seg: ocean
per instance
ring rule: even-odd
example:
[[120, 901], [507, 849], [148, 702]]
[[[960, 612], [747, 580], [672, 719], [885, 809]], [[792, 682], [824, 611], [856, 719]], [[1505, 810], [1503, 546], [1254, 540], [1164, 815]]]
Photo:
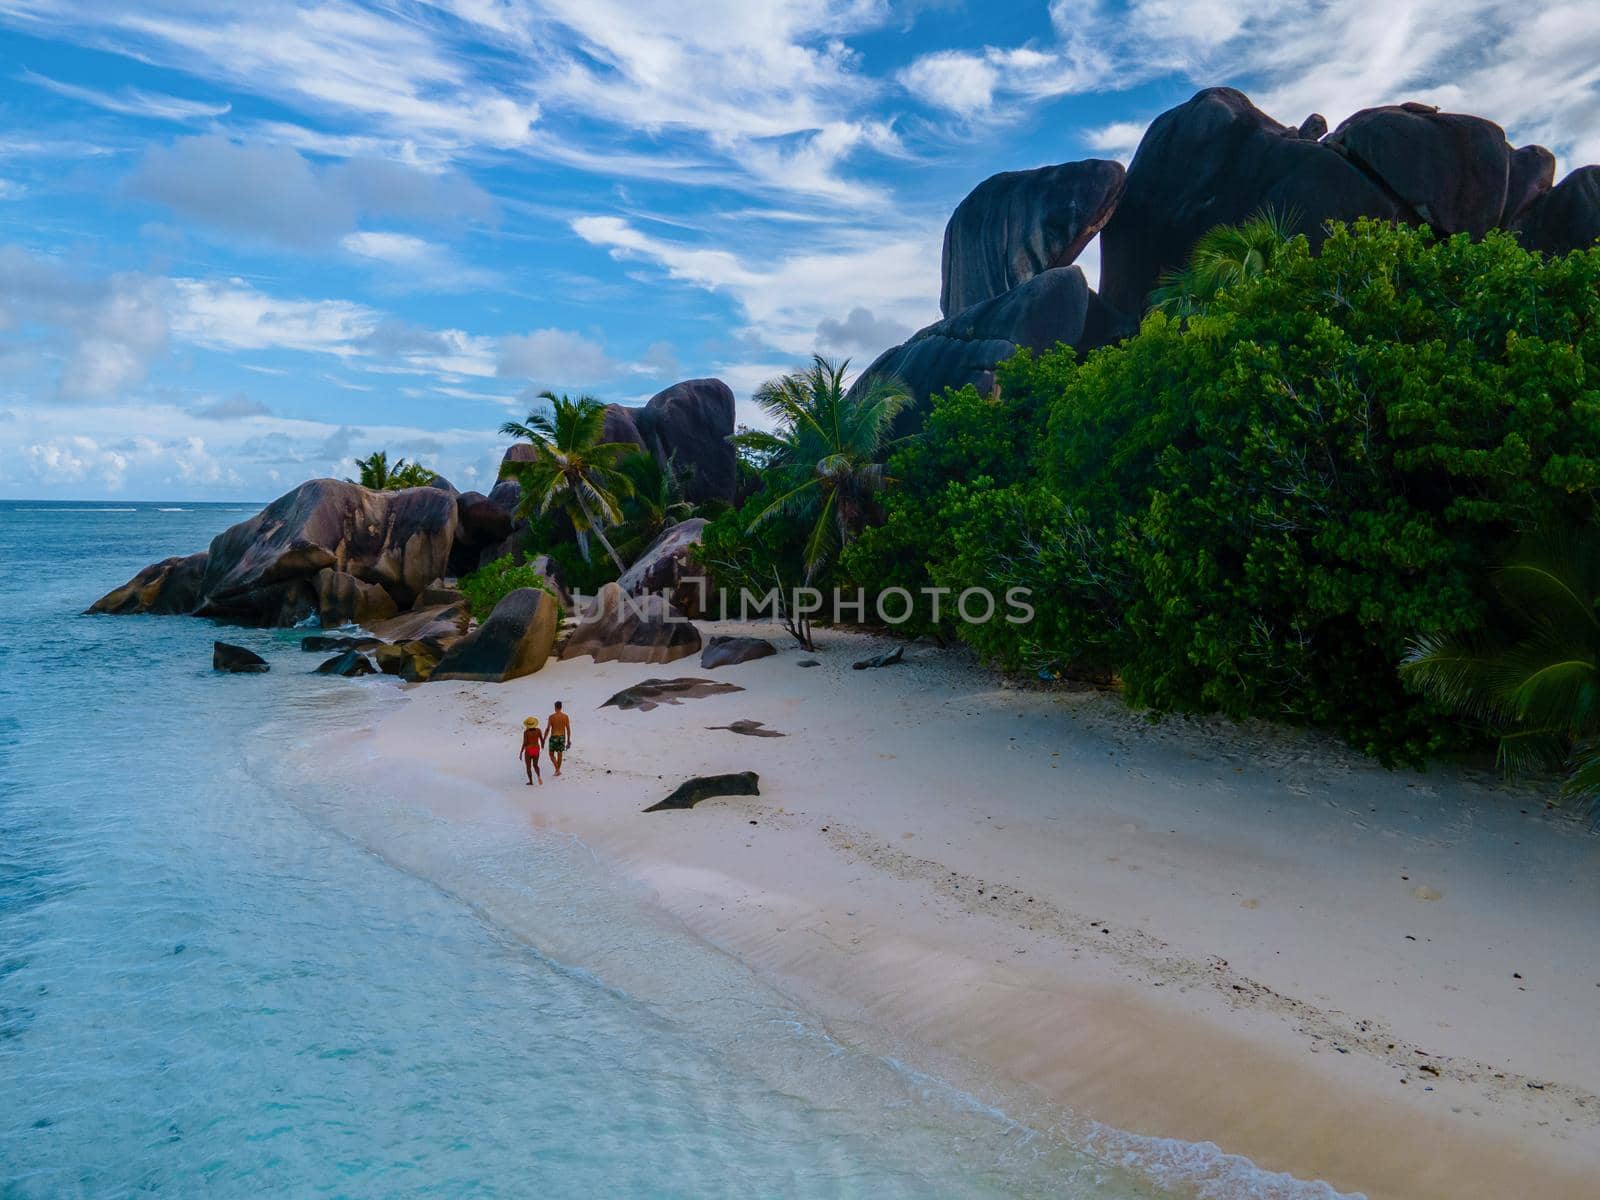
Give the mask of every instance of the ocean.
[[[1033, 1125], [888, 1058], [845, 1045], [730, 958], [659, 922], [573, 839], [526, 828], [444, 827], [416, 794], [447, 783], [325, 767], [316, 749], [353, 737], [403, 697], [394, 679], [318, 677], [294, 630], [221, 629], [190, 617], [85, 617], [83, 609], [150, 561], [199, 549], [253, 505], [0, 502], [0, 1086], [0, 1196], [664, 1197], [1141, 1196], [1328, 1196], [1203, 1147]], [[214, 674], [210, 646], [216, 636], [255, 648], [274, 665], [265, 677]], [[618, 987], [600, 962], [671, 984], [638, 996]]]

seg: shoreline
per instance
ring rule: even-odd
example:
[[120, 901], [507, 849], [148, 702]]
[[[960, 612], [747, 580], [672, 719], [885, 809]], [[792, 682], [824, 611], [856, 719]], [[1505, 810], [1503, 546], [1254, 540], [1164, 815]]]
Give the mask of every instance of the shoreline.
[[[1105, 1130], [1214, 1146], [1269, 1170], [1371, 1197], [1584, 1196], [1600, 1163], [1600, 1060], [1592, 1035], [1600, 1005], [1600, 939], [1586, 921], [1600, 895], [1600, 837], [1545, 809], [1541, 797], [1449, 771], [1387, 773], [1315, 734], [1176, 720], [1153, 726], [1101, 693], [1019, 690], [952, 651], [913, 649], [901, 667], [852, 673], [848, 662], [884, 644], [866, 635], [825, 630], [817, 669], [798, 670], [789, 644], [776, 657], [704, 673], [691, 658], [665, 666], [560, 662], [506, 685], [423, 684], [351, 750], [490, 789], [535, 827], [572, 834], [685, 928], [793, 996], [843, 1036], [982, 1093], [1068, 1115], [1068, 1139], [1090, 1147]], [[512, 754], [521, 716], [560, 696], [576, 723], [570, 777], [527, 789]], [[647, 677], [702, 676], [748, 689], [643, 711], [596, 708], [611, 693]], [[688, 812], [639, 813], [687, 776], [750, 769], [761, 774], [761, 797], [711, 800]], [[755, 739], [705, 726], [754, 717], [789, 736]], [[456, 801], [453, 820], [482, 819]]]

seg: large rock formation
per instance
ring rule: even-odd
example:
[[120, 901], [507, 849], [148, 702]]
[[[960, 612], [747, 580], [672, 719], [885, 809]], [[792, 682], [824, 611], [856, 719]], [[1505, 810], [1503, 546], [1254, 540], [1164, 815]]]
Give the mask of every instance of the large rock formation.
[[1539, 196], [1527, 206], [1515, 226], [1524, 247], [1552, 254], [1563, 254], [1572, 250], [1590, 248], [1600, 236], [1600, 166], [1591, 165], [1573, 171], [1557, 186]]
[[1063, 343], [1085, 351], [1107, 344], [1133, 331], [1133, 323], [1108, 309], [1088, 287], [1079, 267], [1049, 269], [1001, 296], [972, 307], [921, 330], [908, 341], [881, 354], [860, 376], [851, 389], [858, 394], [872, 379], [888, 376], [902, 381], [915, 402], [902, 419], [899, 433], [915, 430], [929, 395], [971, 384], [983, 393], [992, 389], [995, 366], [1025, 347], [1038, 353]]
[[1389, 192], [1346, 156], [1325, 143], [1301, 138], [1297, 128], [1281, 125], [1255, 107], [1242, 93], [1230, 88], [1210, 88], [1157, 118], [1148, 128], [1129, 167], [1126, 187], [1114, 215], [1101, 232], [1101, 295], [1115, 310], [1143, 315], [1147, 298], [1163, 273], [1181, 267], [1197, 238], [1218, 225], [1240, 223], [1268, 207], [1317, 244], [1325, 219], [1352, 220], [1360, 216], [1400, 218], [1404, 211]]
[[666, 529], [647, 547], [617, 581], [624, 592], [633, 597], [650, 593], [665, 594], [673, 606], [691, 618], [704, 616], [710, 604], [711, 585], [697, 556], [707, 521], [703, 518], [692, 518]]
[[665, 465], [669, 458], [676, 469], [686, 498], [695, 504], [711, 500], [733, 501], [736, 487], [736, 454], [729, 440], [735, 429], [735, 401], [731, 389], [720, 379], [709, 378], [682, 381], [656, 394], [641, 408], [630, 413], [642, 443]]
[[94, 603], [87, 611], [91, 613], [122, 615], [140, 613], [163, 615], [179, 615], [192, 613], [201, 600], [201, 584], [206, 569], [207, 553], [200, 553], [169, 558], [142, 569], [127, 583], [115, 589]]
[[941, 313], [946, 317], [1002, 295], [1049, 269], [1069, 266], [1111, 216], [1124, 188], [1125, 170], [1118, 162], [1092, 159], [1023, 171], [1003, 172], [983, 181], [958, 206], [946, 226], [942, 257]]
[[1425, 224], [1444, 236], [1464, 231], [1478, 238], [1499, 223], [1506, 203], [1511, 150], [1499, 125], [1475, 116], [1440, 112], [1436, 107], [1414, 103], [1361, 110], [1342, 123], [1322, 144], [1341, 153], [1381, 186], [1400, 206], [1403, 219]]
[[364, 625], [396, 616], [399, 610], [391, 594], [379, 584], [366, 582], [349, 573], [326, 566], [314, 576], [319, 623], [326, 629], [352, 623]]
[[596, 662], [664, 663], [698, 653], [703, 643], [697, 628], [656, 594], [635, 598], [627, 596], [615, 581], [604, 585], [596, 596], [580, 605], [577, 624], [560, 653], [563, 660], [590, 654]]
[[455, 494], [431, 487], [379, 492], [332, 479], [310, 480], [272, 503], [255, 516], [228, 529], [212, 541], [201, 586], [202, 598], [197, 615], [256, 625], [292, 625], [317, 610], [316, 574], [328, 567], [387, 590], [399, 609], [409, 608], [418, 593], [445, 572], [458, 523]]
[[449, 648], [431, 671], [431, 679], [500, 682], [540, 671], [550, 657], [559, 624], [559, 606], [554, 597], [540, 588], [522, 588], [511, 591], [501, 599], [483, 624]]
[[457, 576], [468, 574], [479, 566], [485, 550], [502, 544], [512, 537], [515, 509], [520, 501], [521, 487], [515, 480], [508, 480], [500, 484], [487, 496], [475, 491], [461, 493], [456, 496], [458, 528], [448, 561], [448, 573]]

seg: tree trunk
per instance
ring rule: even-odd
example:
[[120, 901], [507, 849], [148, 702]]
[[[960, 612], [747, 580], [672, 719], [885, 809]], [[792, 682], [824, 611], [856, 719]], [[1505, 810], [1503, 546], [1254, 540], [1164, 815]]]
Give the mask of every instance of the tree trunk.
[[618, 569], [619, 575], [625, 572], [627, 568], [605, 535], [599, 524], [594, 518], [582, 496], [578, 491], [574, 490], [573, 495], [587, 524]]

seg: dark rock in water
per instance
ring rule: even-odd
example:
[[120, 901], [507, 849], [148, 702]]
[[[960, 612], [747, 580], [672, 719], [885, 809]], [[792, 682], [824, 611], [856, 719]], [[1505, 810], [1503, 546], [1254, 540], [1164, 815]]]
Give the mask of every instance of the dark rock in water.
[[707, 521], [703, 518], [692, 518], [666, 529], [647, 547], [616, 583], [626, 594], [636, 597], [647, 594], [664, 594], [672, 605], [689, 617], [704, 616], [710, 602], [711, 584], [696, 557]]
[[738, 664], [777, 654], [776, 648], [769, 640], [753, 637], [739, 637], [718, 635], [711, 638], [702, 652], [700, 662], [701, 669], [714, 669]]
[[356, 677], [374, 674], [377, 670], [366, 657], [355, 649], [349, 649], [338, 655], [323, 662], [316, 668], [314, 673], [326, 675], [337, 675], [345, 677]]
[[703, 644], [697, 628], [657, 595], [629, 598], [615, 581], [604, 585], [596, 596], [578, 606], [578, 622], [560, 653], [562, 661], [588, 654], [597, 662], [665, 663], [697, 653]]
[[742, 686], [696, 678], [678, 678], [669, 680], [647, 679], [616, 693], [599, 707], [615, 706], [622, 710], [650, 711], [661, 704], [678, 705], [682, 700], [743, 691]]
[[998, 173], [978, 185], [956, 208], [945, 229], [942, 259], [941, 314], [947, 316], [1002, 295], [1045, 271], [1071, 265], [1112, 214], [1125, 184], [1125, 170], [1119, 162], [1092, 159], [1029, 170]]
[[1323, 143], [1339, 151], [1401, 203], [1404, 219], [1427, 224], [1441, 236], [1464, 232], [1478, 238], [1497, 224], [1505, 207], [1511, 151], [1500, 126], [1476, 116], [1441, 112], [1431, 106], [1410, 103], [1361, 110], [1342, 123]]
[[1299, 138], [1306, 140], [1319, 140], [1327, 134], [1329, 128], [1325, 117], [1319, 113], [1311, 113], [1302, 122], [1296, 131]]
[[531, 674], [541, 669], [549, 659], [559, 623], [558, 603], [549, 593], [537, 588], [518, 588], [503, 597], [483, 624], [450, 647], [430, 673], [433, 680], [461, 680], [500, 682]]
[[430, 487], [378, 492], [332, 479], [309, 480], [213, 540], [201, 586], [203, 598], [197, 615], [255, 625], [292, 625], [318, 609], [316, 574], [327, 567], [365, 582], [382, 586], [402, 609], [411, 605], [419, 591], [444, 573], [458, 523], [455, 495]]
[[235, 673], [265, 673], [270, 669], [268, 663], [253, 651], [243, 647], [215, 640], [213, 654], [213, 670]]
[[379, 584], [365, 582], [348, 573], [329, 567], [319, 571], [315, 577], [319, 621], [324, 627], [331, 628], [349, 624], [365, 625], [398, 615], [399, 610], [392, 596]]
[[95, 602], [87, 611], [91, 613], [123, 615], [141, 613], [164, 615], [185, 615], [193, 612], [201, 600], [201, 583], [206, 569], [207, 553], [201, 552], [193, 555], [172, 557], [142, 569], [128, 582]]
[[892, 650], [881, 653], [864, 660], [858, 661], [852, 664], [853, 669], [858, 670], [881, 668], [897, 664], [903, 661], [904, 646], [898, 646]]
[[301, 640], [301, 650], [309, 652], [320, 652], [354, 650], [371, 651], [385, 644], [382, 640], [374, 637], [343, 635], [308, 635]]
[[728, 725], [705, 727], [709, 730], [727, 730], [741, 735], [761, 737], [784, 737], [784, 733], [765, 727], [763, 722], [746, 719], [738, 719]]
[[649, 812], [673, 809], [687, 809], [704, 800], [719, 796], [748, 796], [759, 795], [758, 776], [755, 772], [747, 771], [736, 773], [694, 778], [681, 785], [663, 800], [642, 811]]
[[850, 389], [858, 396], [872, 379], [887, 376], [898, 378], [910, 391], [915, 405], [903, 414], [896, 431], [904, 434], [917, 428], [930, 395], [972, 384], [985, 394], [992, 389], [995, 366], [1024, 346], [1037, 353], [1051, 349], [1059, 342], [1087, 351], [1133, 332], [1134, 324], [1106, 308], [1088, 287], [1079, 267], [1048, 269], [1000, 297], [981, 303], [921, 330], [908, 341], [883, 353], [866, 369]]
[[1506, 201], [1498, 223], [1508, 228], [1541, 196], [1551, 190], [1554, 182], [1555, 157], [1547, 148], [1537, 145], [1528, 145], [1515, 149], [1510, 156]]
[[1294, 231], [1305, 233], [1315, 247], [1321, 243], [1323, 222], [1369, 216], [1398, 220], [1403, 207], [1384, 188], [1338, 150], [1321, 141], [1308, 140], [1264, 114], [1234, 88], [1210, 88], [1157, 118], [1146, 132], [1128, 170], [1127, 186], [1114, 214], [1101, 233], [1101, 296], [1113, 310], [1139, 317], [1162, 273], [1181, 267], [1198, 237], [1217, 225], [1240, 223], [1268, 207], [1289, 220]]
[[802, 668], [811, 668], [820, 666], [821, 664], [818, 660], [812, 659], [797, 660], [795, 665]]
[[1556, 186], [1533, 201], [1514, 225], [1524, 247], [1553, 255], [1562, 255], [1571, 251], [1590, 248], [1600, 236], [1600, 166], [1591, 165], [1573, 171]]

